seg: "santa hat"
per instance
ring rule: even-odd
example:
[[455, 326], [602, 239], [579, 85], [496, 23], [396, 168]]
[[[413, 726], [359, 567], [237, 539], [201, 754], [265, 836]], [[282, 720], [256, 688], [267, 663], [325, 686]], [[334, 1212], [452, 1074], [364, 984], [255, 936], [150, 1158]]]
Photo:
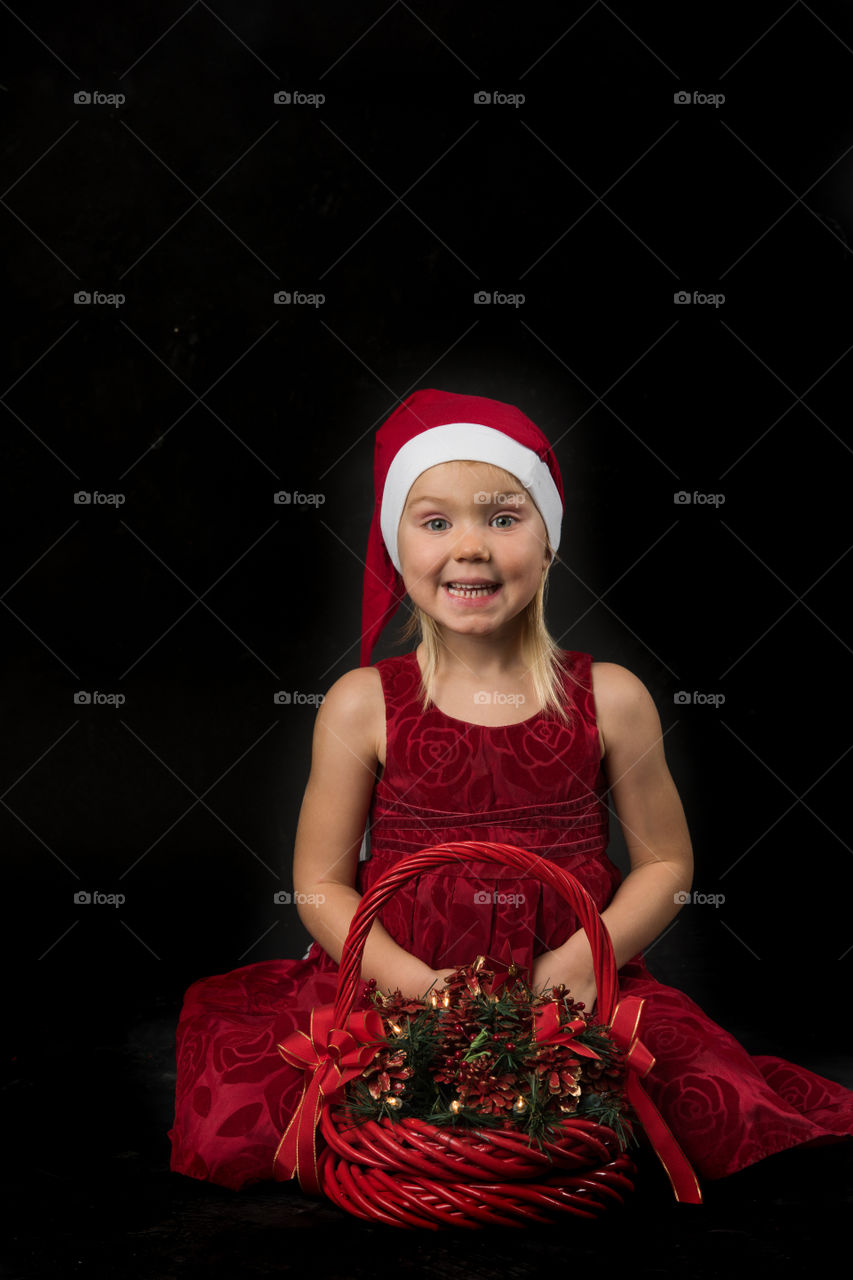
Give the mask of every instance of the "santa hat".
[[409, 491], [419, 475], [431, 467], [448, 461], [469, 460], [492, 464], [514, 474], [531, 495], [543, 519], [551, 548], [555, 551], [559, 545], [563, 503], [562, 479], [551, 446], [539, 428], [516, 407], [491, 399], [430, 389], [415, 391], [403, 401], [376, 433], [374, 460], [375, 506], [369, 534], [363, 589], [361, 666], [370, 665], [372, 651], [382, 630], [406, 596], [397, 545], [397, 531]]

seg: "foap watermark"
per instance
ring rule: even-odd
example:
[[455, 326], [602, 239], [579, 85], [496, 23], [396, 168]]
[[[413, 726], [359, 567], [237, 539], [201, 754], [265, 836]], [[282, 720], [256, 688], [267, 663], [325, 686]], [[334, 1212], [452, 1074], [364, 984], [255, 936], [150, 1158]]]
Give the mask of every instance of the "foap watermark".
[[298, 491], [279, 491], [274, 494], [274, 504], [279, 505], [310, 506], [318, 507], [325, 503], [326, 497], [324, 493], [305, 493]]
[[107, 693], [97, 690], [91, 691], [79, 690], [73, 694], [73, 701], [75, 705], [97, 705], [118, 708], [124, 705], [126, 701], [126, 695], [119, 693]]
[[73, 496], [74, 505], [110, 505], [118, 508], [126, 503], [126, 495], [119, 493], [105, 493], [98, 491], [76, 491]]
[[108, 905], [117, 908], [125, 903], [126, 895], [119, 893], [106, 893], [96, 890], [90, 892], [85, 890], [74, 891], [73, 899], [75, 904], [82, 905]]
[[697, 491], [687, 492], [689, 491], [674, 491], [673, 500], [676, 505], [705, 505], [719, 507], [727, 500], [723, 493], [708, 493]]
[[474, 501], [479, 504], [490, 505], [499, 505], [518, 506], [523, 504], [526, 500], [526, 494], [510, 492], [500, 492], [478, 491], [474, 495]]
[[699, 892], [683, 891], [676, 891], [673, 896], [674, 902], [679, 905], [691, 904], [698, 905], [712, 905], [717, 908], [725, 902], [725, 895], [721, 893], [711, 894]]
[[697, 290], [691, 291], [682, 290], [674, 292], [673, 299], [674, 304], [681, 305], [712, 306], [716, 309], [725, 303], [727, 295], [720, 293], [703, 293]]
[[527, 297], [522, 293], [505, 293], [498, 291], [479, 290], [473, 295], [474, 305], [489, 305], [512, 306], [517, 308], [525, 303]]
[[296, 290], [290, 291], [281, 290], [274, 293], [273, 300], [275, 305], [310, 306], [316, 309], [325, 304], [326, 295], [322, 293], [309, 293]]
[[724, 704], [727, 697], [721, 693], [707, 693], [700, 691], [691, 691], [679, 690], [673, 696], [674, 705], [710, 705], [718, 708]]
[[73, 301], [75, 305], [111, 306], [116, 308], [122, 306], [126, 300], [126, 295], [119, 293], [108, 293], [97, 291], [77, 290], [73, 295]]
[[97, 90], [90, 91], [80, 90], [74, 93], [73, 100], [76, 105], [103, 105], [119, 107], [123, 106], [126, 101], [126, 95], [122, 93], [107, 93]]
[[673, 95], [673, 101], [675, 105], [708, 105], [718, 108], [726, 102], [726, 95], [722, 93], [708, 93], [697, 90], [692, 91], [676, 91]]
[[475, 105], [490, 105], [511, 106], [517, 108], [526, 102], [526, 96], [522, 93], [506, 93], [502, 91], [476, 91], [473, 95], [473, 101]]
[[323, 703], [325, 695], [321, 693], [303, 693], [299, 691], [280, 691], [275, 692], [273, 696], [275, 705], [309, 705], [317, 707]]
[[308, 93], [298, 90], [290, 91], [275, 91], [273, 97], [274, 105], [304, 105], [318, 107], [325, 103], [327, 97], [322, 93]]
[[526, 900], [526, 896], [522, 893], [510, 893], [495, 889], [490, 891], [474, 891], [473, 900], [475, 905], [499, 904], [506, 905], [522, 905]]
[[301, 903], [311, 905], [322, 905], [326, 900], [326, 896], [321, 893], [309, 893], [282, 891], [275, 891], [273, 894], [273, 900], [276, 905], [293, 905]]
[[511, 694], [498, 691], [481, 691], [475, 693], [473, 697], [474, 703], [478, 705], [506, 705], [521, 706], [527, 700], [523, 694]]

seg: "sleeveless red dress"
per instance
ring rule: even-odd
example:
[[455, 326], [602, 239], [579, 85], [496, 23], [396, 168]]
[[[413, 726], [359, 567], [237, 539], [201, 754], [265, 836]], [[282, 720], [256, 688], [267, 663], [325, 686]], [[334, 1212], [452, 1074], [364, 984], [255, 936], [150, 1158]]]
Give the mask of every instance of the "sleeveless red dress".
[[[494, 727], [472, 724], [420, 706], [418, 661], [415, 652], [378, 661], [386, 705], [387, 762], [375, 786], [368, 821], [370, 857], [359, 864], [357, 886], [363, 894], [387, 868], [407, 854], [450, 840], [486, 840], [517, 845], [552, 860], [578, 878], [603, 912], [621, 881], [621, 872], [607, 856], [608, 810], [592, 691], [590, 654], [564, 650], [566, 706], [574, 722], [570, 727], [542, 712], [516, 724]], [[273, 1158], [281, 1136], [302, 1094], [303, 1074], [285, 1062], [274, 1046], [295, 1029], [307, 1030], [311, 1006], [335, 1001], [337, 965], [315, 942], [304, 959], [266, 960], [197, 981], [187, 989], [177, 1028], [176, 1116], [171, 1130], [171, 1170], [235, 1189], [273, 1176]], [[700, 1178], [719, 1179], [774, 1153], [809, 1142], [853, 1135], [853, 1090], [777, 1057], [750, 1054], [687, 995], [654, 979], [640, 953], [619, 970], [621, 994], [645, 997], [640, 1036], [657, 1061], [643, 1083]], [[504, 959], [508, 945], [523, 964], [563, 943], [579, 927], [573, 911], [537, 880], [513, 869], [475, 862], [440, 869], [409, 881], [378, 917], [397, 943], [436, 969], [471, 962], [479, 953]]]

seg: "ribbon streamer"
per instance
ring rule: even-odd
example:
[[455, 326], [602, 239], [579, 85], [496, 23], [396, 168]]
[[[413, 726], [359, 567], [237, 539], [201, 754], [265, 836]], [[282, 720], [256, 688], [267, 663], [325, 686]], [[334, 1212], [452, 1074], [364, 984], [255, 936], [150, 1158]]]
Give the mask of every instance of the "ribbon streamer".
[[330, 1004], [313, 1008], [308, 1033], [297, 1030], [276, 1046], [283, 1057], [290, 1064], [304, 1069], [305, 1075], [302, 1097], [279, 1143], [273, 1161], [273, 1177], [280, 1182], [297, 1176], [301, 1187], [307, 1194], [322, 1195], [322, 1189], [318, 1178], [316, 1132], [323, 1106], [332, 1101], [349, 1080], [359, 1075], [384, 1046], [385, 1030], [379, 1011], [374, 1010], [349, 1014], [344, 1030], [333, 1028], [334, 1005]]
[[702, 1195], [696, 1175], [686, 1156], [657, 1108], [640, 1083], [654, 1065], [655, 1059], [638, 1037], [638, 1028], [645, 999], [635, 996], [622, 997], [615, 1008], [610, 1027], [611, 1038], [626, 1055], [627, 1064], [632, 1069], [628, 1072], [625, 1093], [670, 1181], [677, 1201], [694, 1204], [702, 1204]]

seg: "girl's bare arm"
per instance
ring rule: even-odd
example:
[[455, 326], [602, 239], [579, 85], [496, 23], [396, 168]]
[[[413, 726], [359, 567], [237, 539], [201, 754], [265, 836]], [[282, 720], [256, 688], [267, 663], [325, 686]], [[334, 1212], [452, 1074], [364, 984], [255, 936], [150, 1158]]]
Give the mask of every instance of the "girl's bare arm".
[[[596, 708], [605, 739], [604, 763], [612, 798], [623, 830], [632, 868], [601, 915], [613, 943], [617, 969], [649, 945], [679, 912], [693, 881], [693, 852], [685, 814], [665, 758], [660, 721], [653, 699], [642, 682], [628, 670], [613, 663], [597, 664]], [[589, 1009], [593, 988], [591, 951], [584, 932], [579, 929], [562, 947], [537, 959], [534, 975], [545, 982], [549, 969], [555, 981], [563, 980], [582, 994]]]
[[[324, 950], [338, 963], [352, 917], [361, 899], [355, 885], [358, 858], [377, 770], [377, 728], [385, 714], [379, 673], [373, 668], [359, 668], [346, 673], [330, 689], [318, 711], [313, 738], [311, 769], [300, 812], [296, 835], [293, 870], [294, 886], [301, 921]], [[436, 972], [397, 944], [377, 920], [368, 934], [362, 962], [362, 978], [374, 978], [381, 990], [400, 988], [404, 995], [419, 997], [436, 979]]]

